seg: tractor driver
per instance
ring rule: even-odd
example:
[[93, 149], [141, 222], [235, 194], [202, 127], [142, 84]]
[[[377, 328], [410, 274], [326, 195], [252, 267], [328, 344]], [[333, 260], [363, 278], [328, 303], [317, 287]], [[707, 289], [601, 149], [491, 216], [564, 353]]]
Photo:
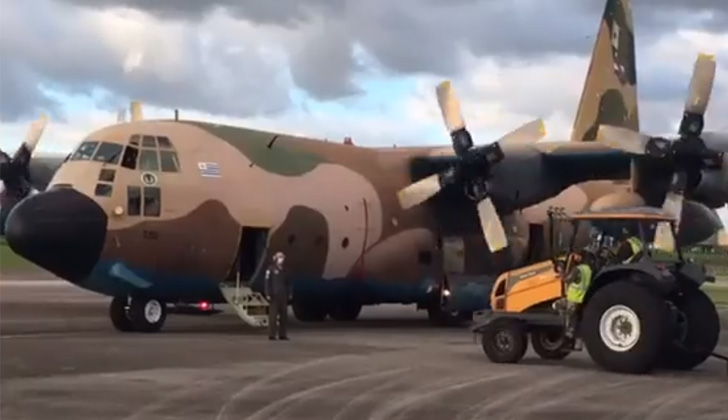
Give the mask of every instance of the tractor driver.
[[617, 260], [624, 264], [636, 261], [642, 256], [644, 245], [641, 239], [636, 235], [632, 233], [628, 227], [623, 227], [621, 233], [621, 242], [617, 250]]
[[598, 260], [597, 255], [589, 250], [584, 249], [581, 253], [575, 253], [572, 258], [573, 264], [571, 269], [564, 278], [566, 289], [565, 335], [568, 339], [573, 340], [575, 334], [577, 317], [578, 312], [591, 284], [593, 273], [598, 269], [597, 264]]

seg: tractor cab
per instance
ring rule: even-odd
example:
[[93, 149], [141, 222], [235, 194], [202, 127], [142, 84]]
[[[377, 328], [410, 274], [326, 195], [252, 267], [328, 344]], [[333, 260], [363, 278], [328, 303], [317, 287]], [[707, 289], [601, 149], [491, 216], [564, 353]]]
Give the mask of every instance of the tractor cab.
[[[569, 272], [573, 265], [573, 257], [575, 253], [585, 251], [593, 253], [600, 262], [600, 268], [619, 263], [627, 263], [634, 264], [654, 262], [659, 267], [664, 267], [666, 262], [684, 262], [681, 250], [676, 248], [677, 226], [675, 218], [661, 209], [649, 207], [634, 207], [630, 208], [589, 211], [567, 214], [562, 209], [554, 208], [548, 211], [551, 245], [551, 259], [555, 272], [562, 274]], [[618, 248], [629, 238], [637, 239], [642, 246], [641, 252], [628, 261], [619, 261]]]

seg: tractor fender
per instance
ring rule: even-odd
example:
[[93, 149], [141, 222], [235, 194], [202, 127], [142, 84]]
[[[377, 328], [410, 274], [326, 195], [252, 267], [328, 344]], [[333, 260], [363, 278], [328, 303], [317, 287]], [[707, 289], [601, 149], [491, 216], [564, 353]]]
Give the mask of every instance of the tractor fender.
[[594, 278], [586, 299], [599, 289], [607, 284], [620, 280], [627, 280], [637, 283], [663, 295], [669, 294], [675, 287], [677, 282], [674, 276], [668, 272], [660, 270], [653, 264], [648, 264], [638, 263], [623, 264], [606, 267], [598, 272]]

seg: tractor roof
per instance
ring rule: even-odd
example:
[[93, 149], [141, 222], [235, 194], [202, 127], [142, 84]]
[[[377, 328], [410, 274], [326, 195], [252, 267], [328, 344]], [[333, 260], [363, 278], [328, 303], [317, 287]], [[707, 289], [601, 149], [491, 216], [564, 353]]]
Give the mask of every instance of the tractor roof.
[[601, 210], [589, 210], [570, 214], [568, 217], [575, 220], [592, 220], [605, 219], [638, 220], [661, 221], [675, 221], [676, 217], [661, 208], [644, 206], [634, 207], [613, 208]]

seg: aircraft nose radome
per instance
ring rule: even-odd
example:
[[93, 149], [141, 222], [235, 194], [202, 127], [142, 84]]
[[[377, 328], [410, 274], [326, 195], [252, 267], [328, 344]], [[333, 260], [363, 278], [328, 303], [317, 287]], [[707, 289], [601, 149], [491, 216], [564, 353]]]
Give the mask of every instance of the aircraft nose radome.
[[107, 225], [107, 217], [102, 208], [89, 197], [71, 188], [53, 188], [47, 191], [29, 197], [17, 204], [8, 216], [6, 227], [6, 241], [13, 251], [30, 261], [58, 276], [72, 282], [78, 282], [88, 276], [96, 263], [103, 248]]

